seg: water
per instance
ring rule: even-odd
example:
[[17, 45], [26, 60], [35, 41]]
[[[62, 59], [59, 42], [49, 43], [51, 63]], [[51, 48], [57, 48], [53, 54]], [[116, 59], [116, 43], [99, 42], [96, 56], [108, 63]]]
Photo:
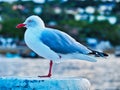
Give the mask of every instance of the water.
[[[53, 67], [53, 77], [59, 77], [57, 78], [64, 77], [76, 77], [80, 78], [81, 77], [86, 78], [90, 81], [92, 85], [91, 89], [96, 90], [120, 90], [120, 58], [117, 58], [112, 55], [106, 59], [98, 58], [98, 62], [93, 63], [85, 61], [80, 61], [72, 60], [59, 63], [55, 63]], [[21, 76], [21, 77], [25, 76], [36, 77], [40, 75], [44, 75], [48, 73], [49, 63], [49, 61], [47, 60], [42, 59], [38, 59], [20, 58], [4, 58], [0, 59], [0, 76]]]

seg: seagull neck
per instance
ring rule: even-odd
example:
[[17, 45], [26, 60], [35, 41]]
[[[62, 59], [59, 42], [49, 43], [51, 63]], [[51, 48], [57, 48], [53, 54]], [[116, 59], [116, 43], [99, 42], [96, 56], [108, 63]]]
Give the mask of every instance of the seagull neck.
[[45, 24], [42, 22], [40, 24], [39, 22], [36, 26], [40, 28], [45, 28]]
[[39, 31], [37, 30], [42, 30], [46, 27], [44, 26], [41, 27], [37, 26], [35, 27], [29, 27], [28, 29], [36, 31], [35, 30], [36, 30]]
[[40, 28], [28, 28], [25, 32], [25, 36], [28, 37], [39, 37], [40, 33], [44, 30]]

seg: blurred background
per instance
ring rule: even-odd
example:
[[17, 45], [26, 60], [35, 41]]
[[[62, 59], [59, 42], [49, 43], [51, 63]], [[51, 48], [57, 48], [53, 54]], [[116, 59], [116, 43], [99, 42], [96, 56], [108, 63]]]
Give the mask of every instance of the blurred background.
[[23, 37], [24, 39], [24, 33], [26, 29], [25, 28], [21, 29], [16, 29], [16, 25], [23, 22], [29, 16], [33, 15], [37, 15], [41, 17], [44, 21], [47, 27], [55, 28], [65, 32], [72, 36], [74, 38], [79, 42], [94, 50], [103, 51], [109, 54], [109, 57], [105, 59], [103, 58], [98, 58], [98, 62], [96, 63], [91, 63], [83, 61], [67, 61], [64, 63], [55, 64], [53, 70], [54, 76], [60, 76], [65, 77], [63, 76], [75, 77], [73, 76], [80, 77], [84, 77], [89, 79], [92, 84], [92, 89], [97, 90], [120, 90], [120, 73], [119, 69], [120, 65], [120, 57], [119, 59], [120, 53], [120, 0], [0, 0], [0, 76], [37, 76], [40, 74], [48, 73], [49, 61], [45, 60], [39, 60], [43, 58], [41, 58], [28, 48], [25, 43]]

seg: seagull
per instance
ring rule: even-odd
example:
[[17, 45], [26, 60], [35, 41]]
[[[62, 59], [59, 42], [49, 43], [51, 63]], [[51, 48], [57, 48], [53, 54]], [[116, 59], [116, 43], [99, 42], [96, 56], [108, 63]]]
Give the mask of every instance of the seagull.
[[108, 56], [108, 54], [101, 52], [100, 52], [93, 50], [90, 49], [78, 42], [69, 35], [68, 34], [57, 29], [56, 29], [45, 27], [45, 25], [43, 21], [39, 16], [33, 15], [31, 16], [30, 16], [24, 21], [26, 22], [17, 25], [16, 28], [20, 28], [24, 27], [27, 28], [24, 35], [24, 39], [27, 46], [37, 54], [42, 57], [50, 60], [49, 67], [49, 71], [47, 75], [39, 76], [37, 77], [51, 77], [52, 75], [52, 70], [53, 62], [60, 62], [66, 60], [75, 59], [80, 60], [84, 60], [92, 62], [96, 62], [97, 61], [92, 55], [98, 56], [100, 57], [104, 57]]

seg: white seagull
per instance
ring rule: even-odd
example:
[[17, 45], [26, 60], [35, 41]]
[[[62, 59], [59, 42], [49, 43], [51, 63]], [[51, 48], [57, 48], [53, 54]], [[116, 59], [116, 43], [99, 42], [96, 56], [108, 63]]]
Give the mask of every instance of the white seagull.
[[102, 57], [108, 56], [108, 55], [102, 52], [95, 51], [90, 49], [83, 45], [78, 42], [70, 36], [67, 34], [61, 31], [56, 29], [50, 28], [45, 27], [45, 25], [43, 21], [39, 16], [33, 15], [29, 17], [24, 21], [26, 22], [17, 25], [16, 28], [19, 28], [26, 27], [27, 29], [25, 33], [24, 38], [25, 42], [29, 48], [33, 50], [34, 52], [40, 56], [50, 60], [50, 66], [48, 75], [42, 76], [38, 76], [41, 77], [51, 77], [52, 73], [51, 74], [52, 70], [53, 61], [59, 61], [57, 62], [64, 60], [68, 59], [68, 60], [72, 59], [85, 60], [93, 62], [98, 61], [91, 56], [89, 55], [93, 54], [91, 55], [96, 55]]

